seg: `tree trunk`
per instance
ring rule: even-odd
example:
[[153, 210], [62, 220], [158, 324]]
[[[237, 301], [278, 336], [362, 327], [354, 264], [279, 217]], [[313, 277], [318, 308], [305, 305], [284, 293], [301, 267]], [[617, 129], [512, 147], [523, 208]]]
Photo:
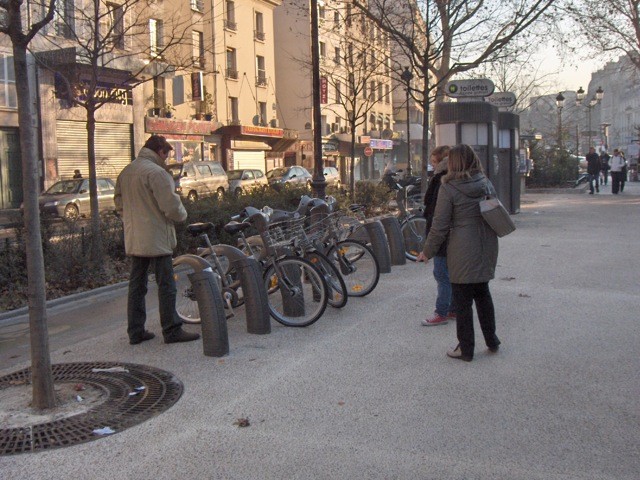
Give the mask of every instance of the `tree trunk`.
[[15, 75], [18, 105], [18, 112], [22, 163], [25, 237], [27, 264], [28, 290], [28, 300], [30, 331], [33, 397], [32, 406], [37, 409], [54, 408], [55, 398], [49, 348], [46, 305], [45, 268], [41, 237], [38, 198], [39, 186], [38, 148], [36, 130], [36, 111], [34, 103], [35, 95], [31, 95], [27, 63], [26, 46], [14, 41], [13, 48]]
[[91, 259], [92, 267], [96, 273], [101, 272], [102, 268], [102, 254], [101, 223], [98, 200], [96, 159], [95, 150], [95, 130], [96, 126], [95, 117], [95, 110], [92, 108], [87, 108], [87, 127], [88, 153], [89, 186], [90, 190], [91, 226]]
[[349, 180], [350, 188], [350, 193], [351, 201], [355, 203], [355, 174], [354, 170], [355, 166], [355, 155], [356, 133], [356, 129], [355, 122], [351, 122], [351, 140], [350, 151], [351, 155], [350, 164], [350, 176]]

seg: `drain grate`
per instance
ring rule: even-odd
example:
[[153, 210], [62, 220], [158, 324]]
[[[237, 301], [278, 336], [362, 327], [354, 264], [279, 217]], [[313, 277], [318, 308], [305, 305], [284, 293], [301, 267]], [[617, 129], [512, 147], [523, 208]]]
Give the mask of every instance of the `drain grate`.
[[[65, 447], [102, 438], [92, 432], [106, 426], [117, 432], [138, 424], [165, 411], [178, 401], [183, 391], [183, 384], [171, 373], [151, 367], [132, 364], [109, 362], [58, 364], [52, 366], [54, 382], [70, 382], [83, 383], [105, 391], [107, 395], [106, 401], [83, 413], [66, 418], [22, 428], [0, 428], [0, 455], [7, 455]], [[0, 390], [25, 381], [30, 382], [31, 370], [30, 368], [0, 377]], [[129, 394], [136, 391], [140, 393], [133, 395]]]

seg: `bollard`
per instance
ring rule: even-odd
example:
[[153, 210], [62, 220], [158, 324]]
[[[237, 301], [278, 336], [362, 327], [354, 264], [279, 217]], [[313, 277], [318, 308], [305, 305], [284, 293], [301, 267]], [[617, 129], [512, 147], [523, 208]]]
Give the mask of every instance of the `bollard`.
[[389, 247], [391, 260], [391, 265], [406, 265], [405, 246], [404, 239], [398, 219], [394, 216], [387, 216], [380, 220], [384, 228]]
[[260, 265], [255, 259], [248, 257], [244, 257], [233, 261], [232, 266], [239, 272], [244, 300], [247, 329], [247, 333], [258, 334], [267, 334], [271, 333], [271, 326], [267, 295], [262, 277]]
[[188, 274], [188, 278], [190, 279], [197, 301], [201, 319], [201, 323], [203, 343], [203, 352], [205, 356], [221, 357], [229, 353], [229, 345], [226, 318], [222, 304], [222, 297], [213, 272], [210, 267], [201, 271]]
[[382, 274], [391, 272], [391, 264], [389, 247], [382, 223], [378, 220], [366, 222], [364, 226], [369, 235], [369, 239], [371, 247], [375, 255], [379, 265], [379, 272]]

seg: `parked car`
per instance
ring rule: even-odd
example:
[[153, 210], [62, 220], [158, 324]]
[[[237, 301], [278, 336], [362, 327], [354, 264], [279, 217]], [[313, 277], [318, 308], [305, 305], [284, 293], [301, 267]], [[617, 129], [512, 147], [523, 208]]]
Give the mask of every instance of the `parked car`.
[[194, 202], [199, 198], [208, 196], [217, 195], [222, 196], [229, 188], [229, 183], [227, 175], [219, 162], [209, 161], [204, 161], [200, 162], [187, 162], [172, 164], [168, 165], [168, 170], [172, 175], [175, 181], [176, 191], [180, 196]]
[[334, 167], [324, 167], [323, 173], [326, 181], [327, 185], [330, 186], [340, 187], [341, 184], [339, 171]]
[[271, 170], [266, 174], [268, 182], [276, 190], [287, 184], [298, 185], [310, 185], [312, 180], [312, 175], [304, 168], [300, 166], [292, 166], [290, 167], [282, 167]]
[[229, 190], [235, 194], [238, 195], [244, 192], [248, 192], [256, 188], [270, 185], [264, 173], [258, 169], [242, 169], [232, 171], [227, 174], [229, 181]]
[[[42, 194], [38, 198], [41, 215], [46, 216], [62, 217], [69, 219], [75, 219], [81, 216], [89, 216], [91, 211], [90, 204], [89, 180], [80, 178], [59, 181], [54, 184]], [[100, 212], [115, 211], [114, 196], [115, 184], [113, 180], [107, 178], [97, 177], [98, 203]]]

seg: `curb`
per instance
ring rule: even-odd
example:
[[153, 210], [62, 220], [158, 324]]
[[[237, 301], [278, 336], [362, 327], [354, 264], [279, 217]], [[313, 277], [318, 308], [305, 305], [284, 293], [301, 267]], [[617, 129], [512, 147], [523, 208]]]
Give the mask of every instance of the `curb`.
[[[114, 284], [108, 285], [101, 287], [50, 300], [46, 302], [46, 308], [49, 309], [91, 297], [106, 294], [128, 287], [128, 280]], [[22, 307], [20, 308], [0, 313], [0, 326], [10, 325], [18, 322], [20, 318], [28, 314], [29, 308], [27, 307]]]

